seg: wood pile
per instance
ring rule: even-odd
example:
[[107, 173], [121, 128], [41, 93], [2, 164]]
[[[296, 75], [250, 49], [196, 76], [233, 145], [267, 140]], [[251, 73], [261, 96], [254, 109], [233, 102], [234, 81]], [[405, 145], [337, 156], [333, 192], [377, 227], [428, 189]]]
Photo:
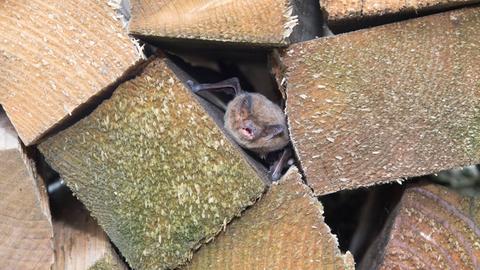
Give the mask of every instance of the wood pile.
[[[465, 179], [453, 173], [441, 182], [434, 175], [456, 168], [480, 164], [480, 1], [466, 0], [383, 1], [215, 0], [130, 0], [44, 1], [6, 0], [0, 3], [0, 224], [0, 269], [118, 269], [219, 269], [480, 269], [480, 170], [470, 167], [468, 192], [444, 186]], [[224, 109], [232, 97], [222, 92], [195, 94], [193, 85], [214, 83], [233, 77], [238, 78], [242, 89], [262, 94], [285, 110], [290, 143], [285, 149], [265, 154], [242, 148], [224, 125]], [[272, 181], [271, 175], [281, 155], [289, 152], [279, 181]], [[252, 110], [253, 102], [246, 97], [239, 110]], [[257, 127], [250, 126], [242, 131], [255, 134]]]

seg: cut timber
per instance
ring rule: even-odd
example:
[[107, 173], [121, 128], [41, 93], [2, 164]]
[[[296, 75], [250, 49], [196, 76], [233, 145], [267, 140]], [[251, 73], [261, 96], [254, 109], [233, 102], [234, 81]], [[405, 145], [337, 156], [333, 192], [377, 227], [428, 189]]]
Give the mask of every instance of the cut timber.
[[68, 270], [72, 269], [97, 270], [127, 270], [128, 268], [115, 252], [105, 233], [80, 202], [74, 198], [72, 194], [63, 190], [59, 191], [51, 195], [53, 208], [52, 212], [54, 233], [55, 257], [55, 262], [51, 270]]
[[479, 53], [480, 45], [480, 8], [471, 8], [407, 21], [333, 37], [292, 45], [283, 60], [287, 68], [287, 111], [291, 136], [308, 183], [317, 195], [385, 182], [405, 177], [424, 175], [459, 166], [480, 163], [480, 57]]
[[318, 7], [311, 2], [306, 3], [296, 0], [252, 0], [248, 1], [240, 0], [227, 1], [207, 0], [132, 0], [132, 19], [129, 26], [130, 33], [160, 40], [185, 39], [203, 41], [214, 41], [265, 46], [284, 46], [293, 41], [313, 38], [318, 35], [320, 24], [314, 22], [309, 18]]
[[23, 142], [27, 145], [34, 143], [40, 136], [69, 115], [79, 106], [117, 80], [138, 58], [135, 47], [123, 29], [120, 22], [114, 19], [115, 13], [103, 0], [74, 1], [36, 0], [32, 1], [22, 0], [14, 1], [13, 0], [0, 1], [0, 101], [11, 120]]
[[407, 188], [399, 204], [392, 213], [383, 231], [367, 253], [360, 269], [433, 269], [480, 269], [480, 200], [474, 197], [462, 196], [452, 190], [433, 184], [426, 185], [415, 185]]
[[438, 11], [444, 9], [475, 3], [479, 3], [480, 1], [476, 0], [408, 0], [406, 1], [390, 0], [320, 0], [320, 4], [323, 10], [326, 12], [329, 23], [336, 23], [354, 19], [359, 19], [367, 17], [383, 16], [383, 15], [399, 13], [417, 13], [423, 11], [429, 11], [433, 10]]
[[26, 156], [15, 132], [3, 110], [0, 114], [0, 269], [18, 270], [49, 269], [54, 261], [53, 239], [53, 232], [46, 191], [42, 181], [37, 177], [34, 164]]
[[349, 253], [342, 255], [339, 249], [337, 240], [324, 221], [322, 204], [313, 195], [308, 187], [304, 185], [296, 168], [292, 167], [277, 184], [272, 186], [265, 196], [251, 208], [244, 212], [241, 218], [233, 221], [214, 241], [200, 248], [198, 252], [194, 254], [192, 262], [184, 269], [193, 270], [259, 269], [300, 269], [305, 270], [312, 269], [354, 269], [353, 256]]
[[235, 216], [243, 209], [254, 202], [264, 192], [266, 175], [259, 176], [238, 147], [231, 142], [205, 112], [191, 92], [179, 80], [161, 59], [156, 59], [147, 66], [142, 75], [119, 86], [111, 98], [103, 103], [91, 114], [73, 126], [40, 144], [40, 149], [54, 169], [58, 171], [80, 199], [92, 213], [134, 269], [158, 269], [173, 268], [189, 259], [193, 250], [216, 234]]

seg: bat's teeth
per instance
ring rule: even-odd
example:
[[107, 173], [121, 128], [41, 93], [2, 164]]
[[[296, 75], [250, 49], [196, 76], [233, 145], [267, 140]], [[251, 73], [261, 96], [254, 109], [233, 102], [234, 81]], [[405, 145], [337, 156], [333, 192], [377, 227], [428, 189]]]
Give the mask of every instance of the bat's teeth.
[[254, 137], [252, 130], [248, 128], [242, 128], [241, 131], [244, 136], [248, 139], [252, 140]]

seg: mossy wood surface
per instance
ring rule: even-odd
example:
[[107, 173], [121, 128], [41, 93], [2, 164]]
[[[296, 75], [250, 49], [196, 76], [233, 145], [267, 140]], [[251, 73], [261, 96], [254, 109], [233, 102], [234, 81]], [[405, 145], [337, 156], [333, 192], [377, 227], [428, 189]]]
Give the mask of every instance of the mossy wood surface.
[[132, 19], [129, 26], [130, 33], [166, 40], [171, 39], [185, 39], [241, 43], [256, 45], [275, 46], [284, 46], [289, 43], [289, 38], [298, 22], [297, 18], [293, 13], [293, 8], [290, 0], [251, 0], [247, 1], [241, 0], [226, 1], [206, 0], [132, 0]]
[[399, 204], [392, 213], [383, 232], [379, 236], [375, 243], [367, 253], [360, 269], [433, 269], [480, 269], [480, 200], [476, 197], [464, 196], [444, 187], [432, 184], [424, 184], [422, 185], [413, 185], [407, 188]]
[[395, 180], [400, 178], [424, 175], [459, 166], [480, 163], [480, 42], [480, 8], [470, 8], [416, 19], [337, 36], [291, 45], [283, 60], [287, 68], [287, 113], [292, 140], [308, 182], [316, 194], [322, 194]]
[[120, 270], [128, 269], [123, 262], [123, 261], [119, 260], [118, 256], [116, 255], [113, 256], [107, 255], [95, 262], [95, 264], [91, 266], [86, 270]]
[[63, 1], [47, 0], [6, 0], [0, 2], [0, 101], [24, 143], [28, 145], [33, 143], [55, 124], [67, 117], [80, 105], [87, 101], [122, 75], [124, 71], [138, 59], [135, 49], [120, 21], [115, 20], [115, 11], [103, 0], [91, 0], [81, 1], [67, 0]]
[[323, 207], [312, 194], [309, 188], [302, 183], [301, 178], [296, 168], [291, 168], [277, 184], [271, 186], [268, 192], [254, 206], [243, 213], [240, 219], [235, 220], [212, 242], [202, 247], [194, 255], [191, 263], [183, 269], [192, 270], [263, 269], [275, 270], [298, 269], [306, 270], [311, 269], [354, 269], [353, 258], [350, 253], [342, 255], [339, 249], [336, 237], [330, 233], [330, 228], [325, 224], [323, 216]]
[[327, 18], [330, 23], [335, 23], [342, 22], [354, 19], [358, 20], [362, 18], [388, 15], [398, 13], [416, 13], [424, 11], [438, 10], [456, 7], [457, 6], [466, 5], [474, 3], [479, 3], [480, 1], [476, 0], [410, 0], [406, 1], [390, 0], [320, 0], [320, 5], [327, 14]]
[[52, 195], [56, 209], [53, 210], [54, 245], [55, 253], [55, 263], [50, 270], [67, 270], [71, 269], [98, 270], [126, 270], [129, 269], [116, 253], [104, 231], [90, 215], [90, 214], [80, 202], [72, 196], [61, 196], [57, 199], [54, 197], [59, 195], [60, 191]]
[[0, 269], [17, 270], [26, 270], [49, 269], [54, 262], [53, 233], [47, 195], [43, 184], [36, 174], [35, 165], [26, 155], [13, 128], [3, 112], [0, 112]]
[[119, 86], [111, 98], [103, 103], [90, 115], [68, 129], [42, 143], [39, 147], [49, 163], [63, 176], [67, 183], [97, 219], [112, 240], [134, 269], [159, 269], [174, 268], [191, 257], [191, 252], [203, 242], [209, 240], [243, 209], [261, 195], [265, 187], [264, 181], [240, 152], [238, 146], [232, 144], [200, 106], [192, 94], [176, 77], [161, 59], [156, 59], [146, 67], [142, 75]]

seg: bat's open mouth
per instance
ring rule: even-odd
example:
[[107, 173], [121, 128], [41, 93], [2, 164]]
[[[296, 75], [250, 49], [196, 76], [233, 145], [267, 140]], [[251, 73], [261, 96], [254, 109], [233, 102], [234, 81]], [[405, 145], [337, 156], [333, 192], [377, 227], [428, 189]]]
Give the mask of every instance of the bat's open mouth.
[[253, 130], [249, 128], [242, 128], [241, 131], [242, 133], [247, 139], [252, 140], [254, 137]]

